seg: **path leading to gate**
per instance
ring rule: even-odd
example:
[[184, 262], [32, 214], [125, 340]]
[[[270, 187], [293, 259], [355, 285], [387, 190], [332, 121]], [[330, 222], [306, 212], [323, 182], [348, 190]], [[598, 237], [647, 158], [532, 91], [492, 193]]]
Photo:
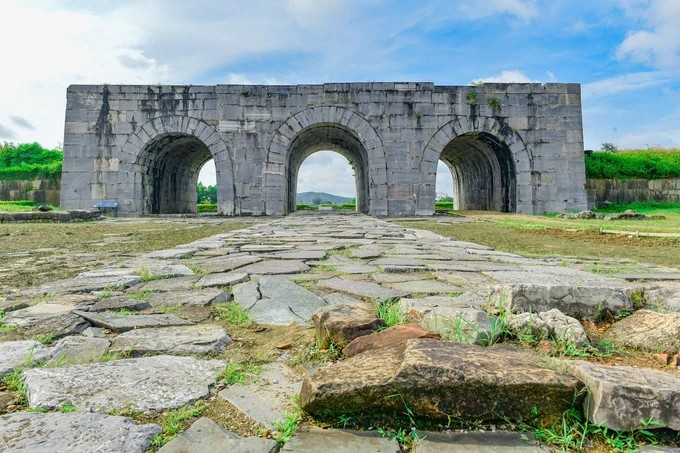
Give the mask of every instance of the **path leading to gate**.
[[[552, 261], [530, 259], [358, 214], [299, 214], [135, 257], [115, 267], [93, 269], [69, 280], [57, 281], [16, 294], [4, 303], [3, 340], [0, 344], [0, 376], [12, 376], [26, 394], [0, 386], [0, 448], [4, 451], [146, 451], [162, 429], [156, 424], [138, 422], [206, 399], [209, 406], [226, 400], [254, 424], [270, 430], [297, 410], [292, 400], [299, 394], [301, 408], [319, 420], [366, 414], [385, 415], [381, 411], [404, 412], [394, 406], [394, 393], [407, 400], [417, 415], [435, 420], [454, 413], [461, 420], [493, 419], [489, 414], [525, 421], [538, 411], [544, 416], [557, 416], [570, 396], [586, 385], [592, 396], [588, 417], [615, 429], [633, 429], [650, 418], [677, 431], [680, 426], [680, 408], [666, 402], [680, 399], [680, 377], [675, 369], [655, 370], [604, 366], [576, 360], [560, 371], [541, 362], [533, 352], [505, 345], [491, 346], [507, 334], [535, 336], [584, 347], [590, 340], [579, 321], [634, 309], [643, 288], [654, 300], [658, 311], [639, 310], [607, 340], [639, 348], [660, 348], [673, 354], [680, 333], [680, 289], [672, 274], [663, 274], [667, 282], [643, 285], [583, 272]], [[232, 340], [216, 314], [232, 299], [260, 325], [315, 324], [319, 349], [345, 345], [345, 359], [329, 365], [305, 364], [306, 371], [292, 368], [284, 352], [253, 381], [226, 385], [224, 350], [248, 346]], [[234, 435], [225, 419], [210, 420], [210, 409], [187, 430], [160, 451], [241, 451], [276, 451], [281, 447], [272, 439]], [[325, 430], [308, 425], [283, 446], [281, 451], [400, 451], [396, 439], [341, 429]], [[482, 451], [535, 451], [544, 447], [528, 444], [519, 434], [501, 432], [430, 434], [416, 445], [417, 452], [478, 448]], [[376, 304], [398, 316], [407, 315], [419, 325], [372, 332], [385, 324], [376, 314]]]

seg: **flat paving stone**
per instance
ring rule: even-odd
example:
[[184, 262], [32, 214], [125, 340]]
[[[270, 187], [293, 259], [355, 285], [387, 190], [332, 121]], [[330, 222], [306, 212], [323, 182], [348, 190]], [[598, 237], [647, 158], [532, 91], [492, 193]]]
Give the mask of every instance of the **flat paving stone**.
[[192, 326], [182, 326], [155, 328], [149, 328], [130, 330], [119, 335], [114, 339], [110, 349], [113, 352], [126, 352], [137, 355], [150, 354], [204, 354], [221, 352], [226, 345], [231, 343], [231, 339], [222, 327], [213, 325], [194, 325]]
[[198, 247], [188, 247], [183, 248], [175, 248], [160, 250], [149, 253], [142, 256], [144, 258], [149, 258], [166, 260], [167, 259], [179, 259], [189, 257], [201, 249]]
[[248, 385], [234, 384], [219, 392], [219, 397], [227, 400], [249, 417], [255, 421], [270, 429], [275, 429], [274, 423], [282, 422], [285, 418], [286, 413], [292, 406], [292, 398], [299, 393], [302, 385], [302, 379], [296, 376], [290, 368], [281, 363], [271, 363], [263, 366], [263, 371], [256, 382]]
[[293, 250], [289, 251], [279, 252], [275, 253], [266, 255], [261, 255], [267, 258], [279, 259], [292, 260], [321, 260], [326, 256], [326, 252], [322, 250]]
[[54, 353], [54, 348], [49, 348], [38, 342], [33, 340], [25, 340], [21, 341], [16, 341], [0, 342], [0, 378], [15, 369], [24, 366], [28, 363], [32, 364], [42, 360], [46, 360], [52, 357]]
[[131, 418], [83, 412], [60, 413], [15, 412], [0, 417], [0, 450], [6, 453], [55, 453], [64, 452], [93, 453], [97, 452], [126, 453], [141, 453], [146, 451], [154, 437], [161, 432], [160, 426], [153, 424], [136, 424]]
[[367, 297], [374, 298], [378, 300], [384, 300], [397, 297], [404, 297], [408, 295], [408, 292], [382, 287], [376, 283], [365, 281], [360, 281], [344, 280], [337, 277], [332, 279], [324, 280], [317, 282], [317, 287], [325, 288], [350, 294], [361, 297]]
[[532, 434], [501, 431], [494, 432], [439, 433], [435, 432], [418, 432], [420, 440], [416, 441], [413, 447], [413, 453], [496, 453], [501, 452], [506, 453], [537, 453], [550, 451], [548, 447], [524, 440], [533, 438]]
[[193, 261], [199, 269], [208, 273], [220, 273], [232, 271], [247, 265], [257, 263], [263, 259], [255, 255], [239, 254], [241, 256], [229, 256], [229, 255], [221, 257]]
[[156, 280], [140, 284], [130, 289], [132, 291], [150, 291], [163, 292], [183, 290], [190, 290], [201, 277], [197, 275], [193, 275], [195, 276], [180, 277]]
[[241, 252], [249, 252], [262, 253], [283, 251], [295, 249], [295, 245], [285, 244], [247, 244], [240, 247]]
[[398, 443], [375, 432], [364, 432], [334, 429], [323, 429], [315, 427], [306, 427], [297, 431], [294, 437], [283, 446], [280, 452], [309, 453], [317, 453], [323, 451], [337, 453], [393, 453], [401, 451]]
[[346, 305], [365, 304], [366, 302], [362, 300], [356, 298], [342, 293], [335, 292], [323, 296], [323, 299], [330, 305]]
[[136, 285], [142, 281], [141, 277], [134, 275], [127, 275], [125, 276], [97, 277], [78, 278], [78, 277], [45, 284], [36, 289], [29, 290], [34, 294], [37, 295], [68, 293], [88, 293], [106, 288], [124, 288]]
[[249, 277], [247, 273], [240, 271], [233, 271], [235, 272], [209, 274], [202, 277], [196, 284], [197, 287], [202, 288], [226, 286], [234, 285], [240, 283], [247, 281]]
[[252, 282], [236, 285], [233, 290], [234, 301], [249, 311], [250, 315], [257, 323], [285, 325], [291, 323], [305, 323], [309, 321], [316, 310], [321, 307], [326, 305], [325, 301], [315, 294], [294, 283], [287, 278], [282, 276], [252, 275]]
[[253, 436], [243, 438], [225, 429], [206, 417], [202, 417], [193, 423], [188, 430], [180, 434], [168, 443], [159, 449], [159, 453], [196, 453], [217, 452], [240, 453], [275, 453], [278, 449], [278, 443], [272, 439], [265, 439]]
[[134, 311], [144, 310], [151, 307], [150, 302], [143, 300], [133, 299], [123, 296], [116, 296], [100, 300], [91, 305], [87, 311], [92, 312], [112, 311], [124, 309]]
[[93, 313], [78, 311], [74, 313], [88, 321], [95, 326], [105, 328], [115, 332], [125, 332], [133, 329], [154, 327], [175, 326], [191, 325], [192, 323], [171, 314], [130, 315], [121, 315], [113, 313]]
[[386, 284], [390, 287], [396, 290], [411, 293], [436, 294], [444, 294], [460, 292], [462, 289], [459, 287], [435, 280], [418, 280], [414, 281], [409, 281]]
[[293, 274], [308, 271], [310, 268], [304, 262], [297, 260], [266, 260], [239, 268], [239, 271], [249, 274], [267, 275], [282, 274]]
[[209, 395], [211, 386], [215, 384], [217, 373], [226, 366], [226, 362], [217, 360], [200, 360], [190, 357], [159, 355], [155, 356], [127, 359], [84, 365], [76, 365], [60, 368], [34, 368], [23, 372], [30, 407], [35, 408], [56, 409], [67, 403], [76, 407], [79, 411], [105, 413], [115, 409], [130, 409], [149, 414], [185, 406]]
[[335, 271], [340, 273], [347, 274], [368, 274], [376, 272], [379, 270], [378, 267], [357, 263], [349, 263], [336, 266]]
[[657, 273], [637, 273], [615, 274], [611, 277], [632, 281], [650, 280], [653, 281], [680, 281], [680, 273], [670, 273], [661, 272]]
[[103, 338], [94, 338], [93, 337], [80, 336], [72, 336], [64, 337], [55, 344], [54, 349], [55, 353], [49, 362], [51, 363], [58, 364], [63, 362], [68, 363], [83, 363], [97, 361], [108, 349], [110, 342]]
[[188, 306], [207, 306], [216, 303], [222, 302], [227, 300], [227, 294], [221, 290], [213, 288], [207, 288], [195, 290], [181, 290], [168, 292], [152, 293], [147, 296], [147, 300], [151, 307], [156, 307], [163, 306], [167, 307]]

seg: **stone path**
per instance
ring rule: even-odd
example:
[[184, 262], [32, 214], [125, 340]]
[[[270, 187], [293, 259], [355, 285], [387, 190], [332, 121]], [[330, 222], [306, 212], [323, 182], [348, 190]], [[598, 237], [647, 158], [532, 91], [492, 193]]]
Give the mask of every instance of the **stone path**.
[[[616, 429], [635, 427], [650, 417], [675, 430], [678, 426], [680, 399], [680, 375], [676, 370], [652, 371], [575, 363], [572, 371], [542, 362], [532, 353], [506, 344], [485, 347], [499, 339], [499, 326], [506, 326], [518, 335], [529, 334], [581, 344], [589, 341], [578, 320], [634, 308], [632, 296], [647, 292], [664, 314], [637, 312], [657, 334], [613, 325], [608, 341], [652, 350], [661, 346], [674, 355], [680, 327], [680, 283], [666, 275], [640, 284], [627, 275], [620, 280], [561, 266], [554, 260], [534, 260], [361, 215], [299, 214], [132, 258], [115, 267], [93, 269], [68, 280], [53, 282], [10, 295], [5, 303], [4, 341], [0, 342], [0, 377], [21, 368], [29, 407], [49, 413], [28, 413], [25, 408], [0, 416], [0, 451], [101, 451], [144, 451], [161, 428], [154, 424], [136, 425], [130, 418], [108, 415], [111, 411], [137, 411], [152, 416], [211, 397], [224, 400], [270, 430], [285, 418], [294, 396], [308, 413], [337, 422], [339, 416], [359, 418], [367, 408], [378, 417], [404, 411], [405, 397], [417, 414], [446, 422], [446, 417], [484, 419], [496, 416], [528, 420], [537, 409], [543, 416], [558, 415], [573, 393], [585, 385], [591, 390], [590, 418]], [[255, 382], [231, 385], [215, 395], [217, 376], [228, 363], [219, 356], [226, 348], [237, 347], [216, 317], [212, 305], [232, 301], [247, 311], [259, 325], [316, 324], [320, 345], [342, 347], [356, 338], [367, 339], [348, 358], [300, 376], [282, 360], [268, 365]], [[305, 427], [281, 451], [400, 451], [396, 441], [370, 434]], [[164, 447], [161, 451], [203, 451], [209, 441], [235, 451], [275, 451], [277, 446], [263, 439], [241, 438], [206, 418], [196, 421], [191, 429]], [[464, 437], [435, 434], [416, 445], [414, 451], [534, 451], [538, 449], [515, 434], [480, 433]], [[384, 324], [376, 318], [375, 304], [393, 304], [422, 327], [383, 332], [372, 342], [373, 328]], [[649, 389], [653, 381], [663, 383], [661, 397]], [[61, 413], [65, 407], [75, 408], [76, 413]], [[40, 336], [47, 345], [31, 340]]]

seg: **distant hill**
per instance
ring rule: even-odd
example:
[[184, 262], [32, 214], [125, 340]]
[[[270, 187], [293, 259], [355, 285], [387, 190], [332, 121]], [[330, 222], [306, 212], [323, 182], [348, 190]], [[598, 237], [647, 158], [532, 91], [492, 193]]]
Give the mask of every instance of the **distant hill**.
[[303, 193], [298, 193], [296, 200], [297, 204], [314, 204], [314, 199], [320, 198], [322, 203], [325, 202], [330, 202], [334, 204], [341, 204], [350, 202], [353, 198], [338, 196], [322, 192], [305, 192]]

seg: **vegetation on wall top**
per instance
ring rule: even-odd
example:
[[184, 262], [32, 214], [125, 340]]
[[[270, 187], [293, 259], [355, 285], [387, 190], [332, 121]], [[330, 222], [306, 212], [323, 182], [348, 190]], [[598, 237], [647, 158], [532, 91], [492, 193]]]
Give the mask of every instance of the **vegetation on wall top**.
[[49, 149], [43, 148], [39, 143], [28, 143], [16, 145], [12, 143], [6, 143], [0, 144], [0, 180], [30, 180], [38, 178], [46, 178], [53, 179], [61, 176], [63, 156], [62, 151], [55, 149]]
[[680, 149], [668, 149], [666, 150], [627, 150], [612, 152], [596, 152], [585, 157], [586, 179], [659, 179], [680, 178]]

